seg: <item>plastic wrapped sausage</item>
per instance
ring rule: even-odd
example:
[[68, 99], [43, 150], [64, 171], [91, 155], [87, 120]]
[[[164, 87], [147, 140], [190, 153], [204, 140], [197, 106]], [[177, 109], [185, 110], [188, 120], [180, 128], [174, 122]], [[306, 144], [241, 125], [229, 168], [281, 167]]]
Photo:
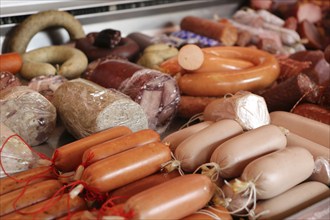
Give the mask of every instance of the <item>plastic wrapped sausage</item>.
[[129, 127], [132, 131], [136, 131], [148, 128], [146, 115], [140, 105], [133, 101], [125, 95], [115, 90], [110, 90], [84, 79], [76, 79], [62, 84], [55, 92], [53, 102], [56, 107], [64, 125], [73, 136], [79, 139], [108, 128], [121, 125]]
[[145, 68], [136, 64], [124, 60], [108, 59], [102, 59], [104, 60], [95, 61], [94, 64], [90, 65], [86, 73], [86, 78], [104, 87], [116, 89], [129, 96], [142, 107], [148, 118], [148, 122], [149, 128], [155, 130], [159, 133], [163, 133], [167, 128], [173, 119], [177, 111], [180, 100], [180, 94], [178, 86], [174, 78], [161, 72], [154, 70]]
[[41, 144], [47, 140], [55, 128], [57, 116], [55, 106], [39, 93], [25, 86], [18, 86], [7, 89], [0, 93], [0, 97], [1, 111], [0, 110], [1, 121], [12, 130], [24, 139], [29, 145], [34, 146]]

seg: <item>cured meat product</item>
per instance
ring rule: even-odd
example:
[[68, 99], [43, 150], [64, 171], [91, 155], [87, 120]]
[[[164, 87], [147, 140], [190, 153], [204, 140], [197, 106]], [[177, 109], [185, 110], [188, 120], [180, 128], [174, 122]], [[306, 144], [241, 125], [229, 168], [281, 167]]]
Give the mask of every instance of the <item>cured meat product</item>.
[[280, 74], [278, 78], [277, 77], [277, 82], [280, 83], [286, 80], [299, 74], [305, 69], [309, 68], [310, 67], [312, 63], [309, 61], [300, 61], [289, 58], [280, 58], [278, 59], [280, 66]]
[[286, 111], [290, 111], [291, 108], [301, 100], [306, 100], [315, 103], [318, 101], [320, 93], [319, 94], [319, 89], [316, 85], [306, 74], [300, 74], [287, 80], [269, 89], [264, 91], [261, 95], [265, 100], [267, 104], [268, 109], [270, 112], [279, 110]]
[[9, 72], [3, 71], [4, 72], [0, 72], [0, 91], [5, 89], [6, 88], [17, 86], [20, 86], [21, 84], [20, 80], [13, 74]]
[[50, 102], [43, 96], [39, 93], [25, 86], [18, 86], [7, 89], [0, 93], [0, 108], [1, 106], [0, 117], [2, 122], [26, 141], [29, 145], [34, 146], [41, 144], [47, 140], [56, 126], [56, 110], [53, 104]]
[[64, 126], [74, 137], [79, 139], [85, 137], [102, 130], [120, 125], [129, 127], [132, 131], [136, 131], [148, 128], [147, 117], [140, 105], [133, 101], [128, 97], [122, 93], [116, 90], [110, 90], [84, 79], [76, 79], [63, 83], [55, 92], [53, 102], [60, 116]]
[[293, 110], [293, 113], [318, 121], [330, 125], [330, 110], [328, 109], [315, 104], [307, 103], [297, 105]]

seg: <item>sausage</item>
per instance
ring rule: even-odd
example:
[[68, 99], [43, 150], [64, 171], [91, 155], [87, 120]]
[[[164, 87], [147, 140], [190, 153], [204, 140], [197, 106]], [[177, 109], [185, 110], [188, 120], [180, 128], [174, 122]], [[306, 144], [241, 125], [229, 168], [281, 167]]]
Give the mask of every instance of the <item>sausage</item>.
[[171, 160], [171, 153], [169, 148], [165, 145], [159, 142], [155, 142], [140, 147], [131, 149], [101, 160], [92, 164], [85, 169], [82, 175], [81, 180], [90, 186], [98, 190], [99, 192], [104, 193], [132, 182], [152, 174], [160, 170], [162, 164]]
[[318, 181], [323, 183], [327, 185], [330, 185], [330, 175], [329, 171], [330, 167], [330, 152], [328, 148], [311, 141], [305, 138], [291, 132], [286, 135], [287, 141], [287, 145], [288, 147], [293, 146], [298, 146], [303, 147], [309, 151], [313, 156], [315, 162], [315, 166], [314, 171], [309, 180]]
[[179, 144], [175, 150], [174, 154], [177, 160], [181, 161], [181, 167], [184, 171], [188, 172], [192, 172], [201, 165], [208, 162], [213, 152], [220, 144], [233, 137], [242, 133], [244, 129], [234, 120], [229, 119], [226, 119], [215, 122], [207, 127], [196, 133], [192, 135]]
[[58, 220], [69, 220], [67, 219], [74, 220], [97, 220], [97, 211], [81, 210], [73, 213], [69, 213], [69, 214], [59, 218], [56, 219]]
[[153, 40], [153, 37], [152, 37], [141, 32], [133, 32], [129, 34], [128, 33], [127, 37], [133, 40], [139, 45], [140, 51], [144, 51], [144, 49], [151, 45], [155, 43]]
[[325, 48], [326, 39], [323, 37], [317, 28], [317, 26], [313, 23], [307, 20], [304, 20], [300, 22], [298, 26], [298, 31], [300, 35], [303, 39], [307, 39], [308, 42], [305, 44], [308, 49], [314, 50], [321, 49], [321, 50]]
[[301, 73], [296, 75], [283, 82], [278, 84], [273, 87], [268, 89], [261, 93], [261, 96], [264, 97], [270, 112], [275, 111], [289, 111], [297, 103], [301, 100], [305, 101], [309, 101], [315, 103], [319, 98], [320, 92], [319, 88], [314, 81], [313, 81], [305, 74]]
[[110, 193], [110, 198], [116, 198], [112, 201], [116, 204], [124, 203], [131, 197], [139, 193], [152, 187], [168, 181], [174, 178], [180, 177], [180, 173], [176, 171], [174, 171], [169, 173], [165, 173], [159, 172], [143, 178], [130, 183], [116, 189]]
[[274, 125], [264, 125], [231, 138], [223, 143], [214, 150], [211, 156], [210, 162], [216, 162], [220, 167], [220, 176], [225, 179], [231, 179], [240, 176], [247, 165], [254, 160], [259, 157], [272, 152], [286, 148], [287, 141], [286, 137], [283, 131], [278, 127]]
[[181, 20], [180, 25], [180, 29], [190, 31], [200, 35], [208, 37], [219, 41], [225, 45], [230, 46], [234, 45], [237, 40], [238, 36], [238, 33], [236, 28], [228, 24], [224, 24], [208, 19], [192, 16], [186, 16]]
[[41, 182], [29, 185], [24, 188], [18, 189], [3, 195], [1, 195], [0, 200], [0, 215], [3, 216], [7, 214], [15, 211], [32, 205], [48, 199], [52, 197], [52, 195], [56, 193], [63, 185], [57, 180], [46, 180]]
[[330, 110], [319, 105], [314, 104], [310, 103], [303, 103], [294, 107], [292, 111], [294, 113], [311, 119], [330, 125]]
[[102, 33], [102, 31], [100, 32], [93, 32], [88, 34], [85, 38], [81, 38], [77, 40], [76, 41], [75, 47], [83, 52], [87, 57], [89, 61], [89, 62], [102, 58], [109, 56], [121, 57], [121, 58], [130, 60], [131, 61], [135, 60], [135, 59], [137, 55], [140, 51], [139, 45], [133, 40], [130, 38], [125, 37], [120, 39], [119, 43], [112, 48], [108, 47], [104, 47], [96, 46], [95, 44], [97, 41], [98, 36]]
[[202, 220], [200, 219], [207, 220], [213, 220], [217, 219], [224, 220], [232, 220], [233, 218], [229, 212], [226, 208], [220, 205], [214, 205], [201, 209], [194, 213], [181, 219], [182, 220]]
[[292, 147], [276, 151], [258, 158], [253, 161], [246, 166], [240, 178], [241, 180], [246, 182], [253, 181], [256, 188], [256, 199], [270, 199], [282, 193], [296, 185], [306, 180], [312, 174], [314, 167], [314, 163], [313, 156], [309, 152], [309, 151], [301, 147], [296, 147], [292, 146]]
[[85, 34], [81, 24], [77, 19], [69, 13], [64, 11], [49, 10], [47, 11], [43, 11], [29, 16], [21, 23], [16, 27], [13, 34], [10, 39], [9, 46], [9, 52], [17, 52], [21, 54], [25, 52], [28, 45], [30, 41], [33, 37], [36, 34], [40, 31], [50, 27], [63, 27], [69, 34], [71, 40], [79, 39], [80, 38], [85, 37]]
[[128, 127], [124, 126], [116, 126], [90, 135], [86, 137], [73, 142], [67, 144], [56, 149], [53, 155], [54, 164], [56, 168], [63, 172], [67, 172], [72, 171], [80, 165], [84, 151], [93, 146], [119, 137], [133, 133]]
[[10, 177], [0, 178], [0, 195], [2, 195], [10, 192], [28, 185], [44, 181], [47, 179], [57, 178], [55, 172], [53, 168], [49, 166], [41, 166], [43, 167], [38, 167], [29, 169], [12, 175]]
[[177, 58], [178, 56], [178, 64], [184, 69], [189, 71], [193, 71], [199, 69], [202, 65], [204, 61], [204, 54], [202, 50], [196, 45], [192, 44], [187, 44], [180, 49]]
[[15, 74], [19, 72], [23, 64], [22, 56], [19, 53], [15, 52], [10, 52], [12, 53], [8, 53], [0, 54], [0, 72], [5, 72], [3, 71], [9, 72], [13, 74]]
[[[27, 52], [22, 55], [23, 60], [23, 64], [20, 73], [23, 77], [29, 80], [37, 76], [48, 75], [54, 75], [58, 74], [70, 79], [78, 78], [86, 69], [88, 64], [88, 60], [84, 53], [77, 49], [65, 46], [47, 46], [49, 47], [44, 47]], [[61, 64], [58, 70], [51, 64]]]
[[219, 98], [209, 103], [205, 108], [203, 112], [203, 120], [216, 121], [224, 119], [231, 119], [235, 120], [242, 126], [244, 130], [251, 130], [270, 123], [270, 119], [268, 110], [267, 105], [263, 97], [260, 96], [247, 91], [241, 91], [230, 96], [226, 96], [223, 98]]
[[330, 149], [330, 126], [325, 124], [293, 113], [281, 111], [270, 112], [271, 124], [284, 127], [291, 132], [308, 139], [314, 142], [324, 146]]
[[86, 203], [82, 198], [78, 197], [70, 198], [70, 194], [64, 194], [48, 200], [47, 200], [25, 208], [20, 210], [20, 212], [16, 212], [0, 217], [5, 220], [36, 219], [55, 219], [66, 215], [70, 212], [88, 209]]
[[209, 178], [200, 174], [188, 174], [170, 180], [166, 182], [148, 189], [137, 194], [128, 199], [124, 206], [125, 212], [132, 211], [134, 215], [133, 219], [180, 219], [204, 207], [212, 197], [215, 189], [213, 184]]
[[85, 150], [82, 156], [82, 164], [87, 163], [86, 165], [96, 162], [108, 157], [124, 151], [150, 143], [160, 141], [160, 135], [156, 132], [150, 129], [145, 129], [127, 135], [116, 138], [112, 140], [101, 143], [94, 146]]
[[233, 72], [210, 72], [201, 74], [195, 73], [185, 74], [178, 79], [179, 87], [183, 94], [195, 96], [220, 96], [229, 93], [235, 93], [241, 90], [255, 91], [258, 90], [263, 89], [269, 86], [275, 81], [279, 74], [279, 64], [274, 56], [266, 52], [259, 50], [250, 48], [238, 47], [211, 47], [209, 48], [204, 48], [204, 51], [215, 54], [224, 54], [220, 56], [225, 56], [229, 58], [240, 59], [253, 63], [255, 66], [253, 67]]
[[0, 71], [0, 91], [4, 90], [4, 89], [13, 87], [17, 86], [21, 86], [22, 84], [19, 78], [10, 72], [6, 72], [2, 71], [1, 73]]
[[204, 121], [197, 123], [181, 129], [172, 133], [171, 133], [162, 139], [162, 142], [166, 144], [169, 144], [171, 151], [174, 152], [177, 147], [178, 146], [185, 140], [192, 135], [195, 134], [205, 128], [209, 126], [214, 122], [211, 121]]
[[313, 181], [309, 181], [300, 184], [277, 196], [271, 199], [266, 200], [257, 202], [255, 210], [253, 210], [254, 216], [259, 216], [258, 220], [259, 219], [283, 219], [304, 209], [314, 204], [322, 199], [330, 196], [329, 189], [327, 186], [321, 183]]

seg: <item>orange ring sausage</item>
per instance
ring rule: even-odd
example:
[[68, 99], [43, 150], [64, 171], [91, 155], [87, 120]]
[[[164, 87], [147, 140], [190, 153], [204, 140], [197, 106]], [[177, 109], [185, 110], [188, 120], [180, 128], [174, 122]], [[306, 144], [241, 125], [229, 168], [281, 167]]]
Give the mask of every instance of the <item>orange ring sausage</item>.
[[280, 71], [278, 62], [274, 56], [264, 51], [256, 49], [240, 47], [211, 47], [209, 48], [204, 48], [201, 50], [214, 54], [218, 54], [219, 56], [248, 61], [255, 65], [251, 67], [235, 71], [207, 72], [190, 73], [184, 75], [178, 79], [180, 89], [184, 94], [194, 96], [222, 96], [229, 93], [235, 93], [241, 90], [254, 91], [266, 88], [274, 82], [278, 76]]

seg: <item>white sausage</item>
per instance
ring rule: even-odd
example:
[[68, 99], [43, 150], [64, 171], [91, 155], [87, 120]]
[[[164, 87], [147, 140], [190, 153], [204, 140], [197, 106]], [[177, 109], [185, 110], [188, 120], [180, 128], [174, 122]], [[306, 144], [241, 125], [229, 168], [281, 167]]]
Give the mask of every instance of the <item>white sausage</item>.
[[182, 142], [187, 138], [205, 128], [213, 123], [212, 121], [204, 121], [184, 128], [170, 134], [163, 138], [162, 142], [166, 144], [169, 144], [171, 151], [174, 152], [178, 145]]
[[[313, 181], [308, 182], [304, 182], [275, 197], [274, 198], [258, 202], [255, 211], [254, 209], [255, 218], [260, 214], [260, 219], [283, 219], [286, 217], [306, 208], [316, 202], [330, 195], [330, 191], [328, 187], [321, 183]], [[251, 219], [256, 219], [252, 217], [251, 217]]]
[[270, 112], [271, 123], [280, 126], [287, 128], [289, 131], [306, 138], [314, 142], [324, 146], [330, 148], [330, 126], [321, 122], [316, 121], [293, 113], [281, 111]]
[[211, 157], [210, 161], [217, 163], [220, 167], [220, 177], [227, 179], [239, 177], [243, 171], [246, 165], [255, 159], [268, 153], [285, 148], [287, 143], [286, 137], [283, 131], [278, 127], [274, 125], [265, 125], [246, 132], [230, 139], [226, 141], [218, 147], [216, 148]]
[[309, 151], [313, 156], [314, 157], [315, 165], [314, 171], [309, 180], [318, 181], [330, 186], [330, 151], [328, 148], [318, 144], [300, 136], [293, 133], [289, 133], [286, 137], [288, 142], [288, 147], [293, 146], [299, 146], [303, 147]]
[[309, 152], [309, 151], [301, 147], [295, 147], [291, 147], [268, 154], [253, 161], [246, 166], [241, 176], [241, 180], [246, 182], [253, 181], [256, 188], [257, 195], [257, 199], [269, 199], [278, 195], [307, 179], [312, 174], [314, 167], [314, 163], [313, 156]]
[[192, 172], [201, 165], [209, 161], [212, 154], [215, 148], [225, 141], [243, 132], [243, 128], [235, 120], [229, 119], [225, 119], [216, 122], [197, 133], [191, 136], [185, 140], [177, 147], [175, 151], [175, 158], [181, 162], [181, 167], [184, 171], [188, 172]]

